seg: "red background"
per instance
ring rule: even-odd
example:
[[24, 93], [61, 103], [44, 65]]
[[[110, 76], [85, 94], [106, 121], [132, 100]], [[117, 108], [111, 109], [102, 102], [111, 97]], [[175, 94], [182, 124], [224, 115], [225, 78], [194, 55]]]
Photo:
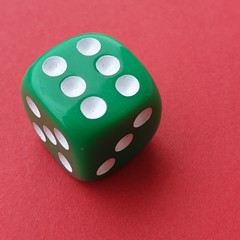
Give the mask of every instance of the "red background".
[[[208, 239], [225, 240], [240, 239], [240, 47], [240, 0], [132, 0], [108, 0], [96, 1], [70, 0], [66, 1], [48, 0], [29, 1], [25, 0], [1, 0], [0, 7], [0, 107], [1, 150], [0, 161], [0, 239], [174, 239]], [[123, 43], [142, 61], [154, 78], [162, 96], [163, 104], [163, 113], [161, 125], [157, 133], [147, 148], [125, 167], [105, 179], [89, 183], [78, 182], [66, 174], [46, 150], [32, 128], [22, 107], [20, 95], [21, 78], [31, 63], [48, 49], [66, 39], [81, 33], [95, 31], [111, 35]]]

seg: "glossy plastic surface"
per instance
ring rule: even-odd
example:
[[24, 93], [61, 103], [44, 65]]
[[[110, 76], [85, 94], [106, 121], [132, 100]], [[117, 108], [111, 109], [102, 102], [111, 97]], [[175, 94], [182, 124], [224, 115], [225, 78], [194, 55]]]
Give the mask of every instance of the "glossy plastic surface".
[[[22, 97], [24, 105], [30, 121], [35, 123], [42, 129], [45, 124], [53, 134], [55, 127], [61, 132], [67, 141], [69, 149], [64, 148], [59, 140], [55, 146], [47, 137], [45, 144], [56, 160], [63, 164], [58, 157], [60, 153], [68, 160], [73, 172], [67, 171], [73, 176], [82, 180], [90, 180], [99, 178], [116, 170], [134, 157], [152, 138], [158, 127], [161, 115], [161, 100], [157, 89], [151, 77], [145, 68], [129, 50], [117, 41], [106, 35], [90, 33], [91, 34], [83, 34], [70, 39], [56, 46], [40, 57], [29, 69], [24, 77], [22, 85]], [[101, 117], [94, 119], [87, 118], [81, 110], [81, 103], [90, 97], [97, 97], [102, 99], [106, 105], [106, 110]], [[86, 84], [86, 88], [80, 96], [70, 97], [63, 93], [61, 86], [63, 80], [71, 76], [77, 76], [84, 80]], [[125, 96], [118, 91], [116, 87], [116, 83], [119, 78], [126, 75], [130, 75], [137, 79], [140, 88], [136, 87], [131, 96]], [[116, 73], [108, 75], [102, 73], [98, 68], [97, 62], [104, 56], [112, 56], [119, 60], [120, 65]], [[46, 60], [57, 55], [66, 61], [66, 66], [64, 65], [61, 73], [56, 76], [49, 75], [44, 72], [44, 64]], [[79, 45], [80, 40], [89, 39], [89, 38], [97, 40], [100, 44], [93, 49], [93, 55], [86, 54], [87, 48], [81, 52]], [[134, 127], [134, 122], [139, 114], [146, 109], [151, 109], [151, 115], [143, 125], [138, 127]], [[117, 152], [115, 148], [119, 141], [128, 134], [132, 134], [133, 138], [130, 144], [124, 149]], [[99, 176], [96, 174], [100, 166], [106, 161], [111, 158], [115, 159], [114, 165], [106, 173]], [[40, 118], [35, 115], [29, 107], [26, 100], [27, 95], [35, 103], [41, 114]]]

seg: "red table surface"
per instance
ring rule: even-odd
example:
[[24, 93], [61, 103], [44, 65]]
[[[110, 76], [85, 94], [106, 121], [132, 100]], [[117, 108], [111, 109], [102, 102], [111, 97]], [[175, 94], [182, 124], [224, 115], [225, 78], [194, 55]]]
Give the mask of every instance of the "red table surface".
[[[240, 38], [240, 0], [226, 0], [135, 0], [131, 1], [117, 0], [89, 1], [77, 0], [60, 1], [54, 0], [39, 0], [35, 1], [19, 0], [1, 0], [0, 9], [0, 83], [1, 89], [0, 104], [0, 141], [0, 239], [162, 239], [167, 240], [192, 239], [231, 240], [240, 239]], [[151, 142], [134, 160], [112, 175], [102, 180], [88, 183], [80, 182], [67, 175], [48, 152], [34, 132], [22, 106], [20, 95], [21, 80], [26, 70], [33, 61], [50, 48], [66, 39], [84, 32], [101, 32], [113, 36], [129, 48], [145, 65], [153, 77], [161, 93], [163, 104], [163, 113], [160, 127]]]

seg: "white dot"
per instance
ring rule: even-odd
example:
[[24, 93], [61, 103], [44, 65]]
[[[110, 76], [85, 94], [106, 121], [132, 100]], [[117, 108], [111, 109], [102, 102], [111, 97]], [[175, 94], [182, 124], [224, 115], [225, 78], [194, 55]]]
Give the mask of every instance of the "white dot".
[[136, 118], [134, 121], [133, 126], [136, 128], [141, 126], [147, 122], [150, 118], [152, 114], [152, 108], [147, 108], [141, 112]]
[[40, 112], [38, 108], [31, 98], [27, 96], [26, 95], [26, 100], [29, 107], [34, 114], [39, 118], [41, 117], [41, 116]]
[[101, 46], [100, 42], [96, 39], [92, 38], [87, 38], [79, 40], [76, 47], [77, 47], [78, 51], [82, 54], [86, 56], [91, 56], [96, 54], [100, 51], [101, 47]]
[[107, 55], [99, 58], [96, 63], [96, 67], [98, 71], [102, 74], [106, 76], [110, 76], [115, 74], [119, 71], [120, 67], [120, 63], [118, 59], [116, 57], [108, 55]]
[[67, 67], [67, 64], [65, 60], [61, 57], [57, 56], [53, 56], [45, 60], [42, 66], [42, 69], [45, 74], [52, 77], [61, 75], [62, 74], [66, 71]]
[[133, 134], [128, 134], [122, 138], [117, 144], [115, 148], [115, 151], [118, 152], [122, 151], [124, 149], [132, 142], [133, 138]]
[[72, 172], [72, 168], [70, 164], [66, 158], [62, 153], [58, 152], [58, 155], [59, 159], [64, 167], [70, 172]]
[[89, 119], [97, 119], [103, 116], [105, 113], [107, 109], [107, 106], [104, 100], [98, 97], [96, 97], [92, 96], [85, 99], [81, 104], [80, 109], [84, 116]]
[[116, 160], [114, 159], [116, 158], [111, 158], [107, 160], [98, 168], [98, 169], [96, 173], [98, 176], [102, 175], [109, 171], [114, 165]]
[[86, 84], [84, 80], [80, 77], [76, 76], [72, 76], [65, 78], [61, 84], [61, 89], [64, 94], [69, 97], [77, 97], [84, 93], [84, 92], [86, 89]]
[[34, 122], [32, 123], [35, 130], [38, 135], [43, 142], [46, 142], [46, 138], [43, 132], [39, 126], [35, 123]]
[[131, 96], [135, 95], [138, 92], [140, 85], [138, 81], [134, 76], [130, 75], [126, 75], [119, 77], [116, 82], [115, 86], [118, 92], [124, 96], [128, 97]]
[[56, 140], [53, 134], [49, 129], [49, 128], [44, 125], [43, 128], [44, 131], [49, 140], [55, 145], [57, 144]]
[[62, 146], [67, 150], [69, 150], [69, 145], [66, 139], [63, 135], [58, 129], [54, 128], [54, 132], [56, 137]]

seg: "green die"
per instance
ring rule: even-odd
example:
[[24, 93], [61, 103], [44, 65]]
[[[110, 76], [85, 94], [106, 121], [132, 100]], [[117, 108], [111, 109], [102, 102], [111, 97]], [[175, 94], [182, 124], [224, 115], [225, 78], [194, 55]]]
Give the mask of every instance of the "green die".
[[158, 127], [161, 115], [161, 102], [159, 93], [151, 77], [145, 68], [129, 50], [113, 38], [102, 34], [89, 33], [80, 35], [70, 39], [58, 45], [47, 52], [34, 62], [23, 78], [22, 89], [22, 100], [28, 116], [36, 132], [57, 161], [75, 178], [86, 181], [96, 179], [113, 172], [133, 158], [152, 138]]

